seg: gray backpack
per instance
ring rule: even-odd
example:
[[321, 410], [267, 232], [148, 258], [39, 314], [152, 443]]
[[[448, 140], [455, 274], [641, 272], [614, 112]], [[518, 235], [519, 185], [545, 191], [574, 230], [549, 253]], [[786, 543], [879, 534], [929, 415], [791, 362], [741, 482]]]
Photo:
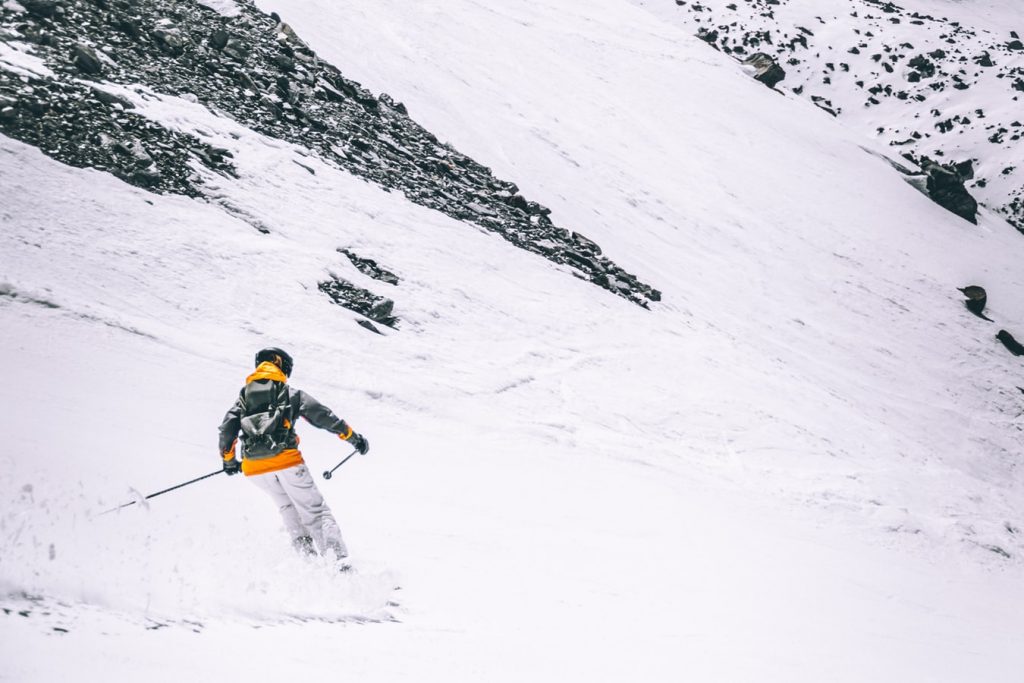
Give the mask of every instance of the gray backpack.
[[245, 457], [251, 459], [262, 459], [271, 457], [285, 450], [297, 447], [297, 439], [293, 428], [292, 409], [287, 385], [282, 382], [265, 379], [248, 383], [239, 396], [244, 409], [240, 424], [242, 433], [241, 438]]

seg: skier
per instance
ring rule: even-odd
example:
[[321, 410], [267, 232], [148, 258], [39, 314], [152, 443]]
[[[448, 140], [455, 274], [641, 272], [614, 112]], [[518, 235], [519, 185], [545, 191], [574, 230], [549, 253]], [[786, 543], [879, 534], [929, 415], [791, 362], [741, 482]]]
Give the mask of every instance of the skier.
[[[333, 556], [343, 570], [349, 567], [344, 561], [348, 554], [339, 526], [317, 488], [298, 448], [299, 438], [295, 432], [295, 422], [301, 415], [316, 427], [332, 432], [355, 447], [363, 455], [369, 450], [368, 440], [310, 395], [286, 385], [294, 364], [291, 356], [279, 348], [271, 347], [259, 351], [255, 357], [256, 370], [249, 375], [237, 401], [228, 411], [220, 427], [219, 447], [224, 470], [229, 476], [241, 472], [271, 496], [277, 504], [296, 551], [310, 555]], [[240, 430], [242, 445], [240, 462], [234, 455]]]

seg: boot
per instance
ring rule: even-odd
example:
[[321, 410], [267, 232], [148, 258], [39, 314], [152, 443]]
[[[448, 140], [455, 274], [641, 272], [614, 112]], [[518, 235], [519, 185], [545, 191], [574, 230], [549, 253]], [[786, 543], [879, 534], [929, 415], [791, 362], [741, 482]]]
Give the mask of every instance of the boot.
[[306, 556], [316, 556], [317, 554], [312, 537], [307, 535], [299, 537], [293, 540], [292, 544], [294, 549], [301, 555]]
[[350, 571], [352, 568], [351, 564], [347, 561], [347, 551], [341, 546], [332, 543], [327, 546], [324, 553], [324, 557], [333, 560], [335, 568], [342, 573]]

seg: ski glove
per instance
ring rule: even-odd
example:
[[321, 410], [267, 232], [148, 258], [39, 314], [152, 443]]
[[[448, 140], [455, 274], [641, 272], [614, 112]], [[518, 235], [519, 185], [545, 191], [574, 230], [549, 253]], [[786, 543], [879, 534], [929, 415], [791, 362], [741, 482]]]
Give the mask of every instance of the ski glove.
[[233, 457], [232, 458], [223, 460], [223, 471], [229, 476], [237, 474], [241, 471], [241, 463]]
[[367, 439], [360, 434], [353, 432], [351, 436], [347, 440], [360, 454], [365, 455], [369, 449], [369, 443]]

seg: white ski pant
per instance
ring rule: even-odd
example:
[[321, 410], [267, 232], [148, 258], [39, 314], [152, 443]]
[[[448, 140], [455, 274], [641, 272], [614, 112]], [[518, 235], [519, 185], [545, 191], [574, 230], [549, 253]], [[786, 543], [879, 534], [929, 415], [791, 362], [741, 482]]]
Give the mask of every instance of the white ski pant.
[[322, 554], [333, 549], [339, 558], [347, 557], [348, 553], [338, 525], [317, 487], [308, 469], [303, 463], [278, 471], [250, 476], [249, 480], [268, 493], [278, 506], [286, 528], [293, 541], [306, 537], [311, 537]]

